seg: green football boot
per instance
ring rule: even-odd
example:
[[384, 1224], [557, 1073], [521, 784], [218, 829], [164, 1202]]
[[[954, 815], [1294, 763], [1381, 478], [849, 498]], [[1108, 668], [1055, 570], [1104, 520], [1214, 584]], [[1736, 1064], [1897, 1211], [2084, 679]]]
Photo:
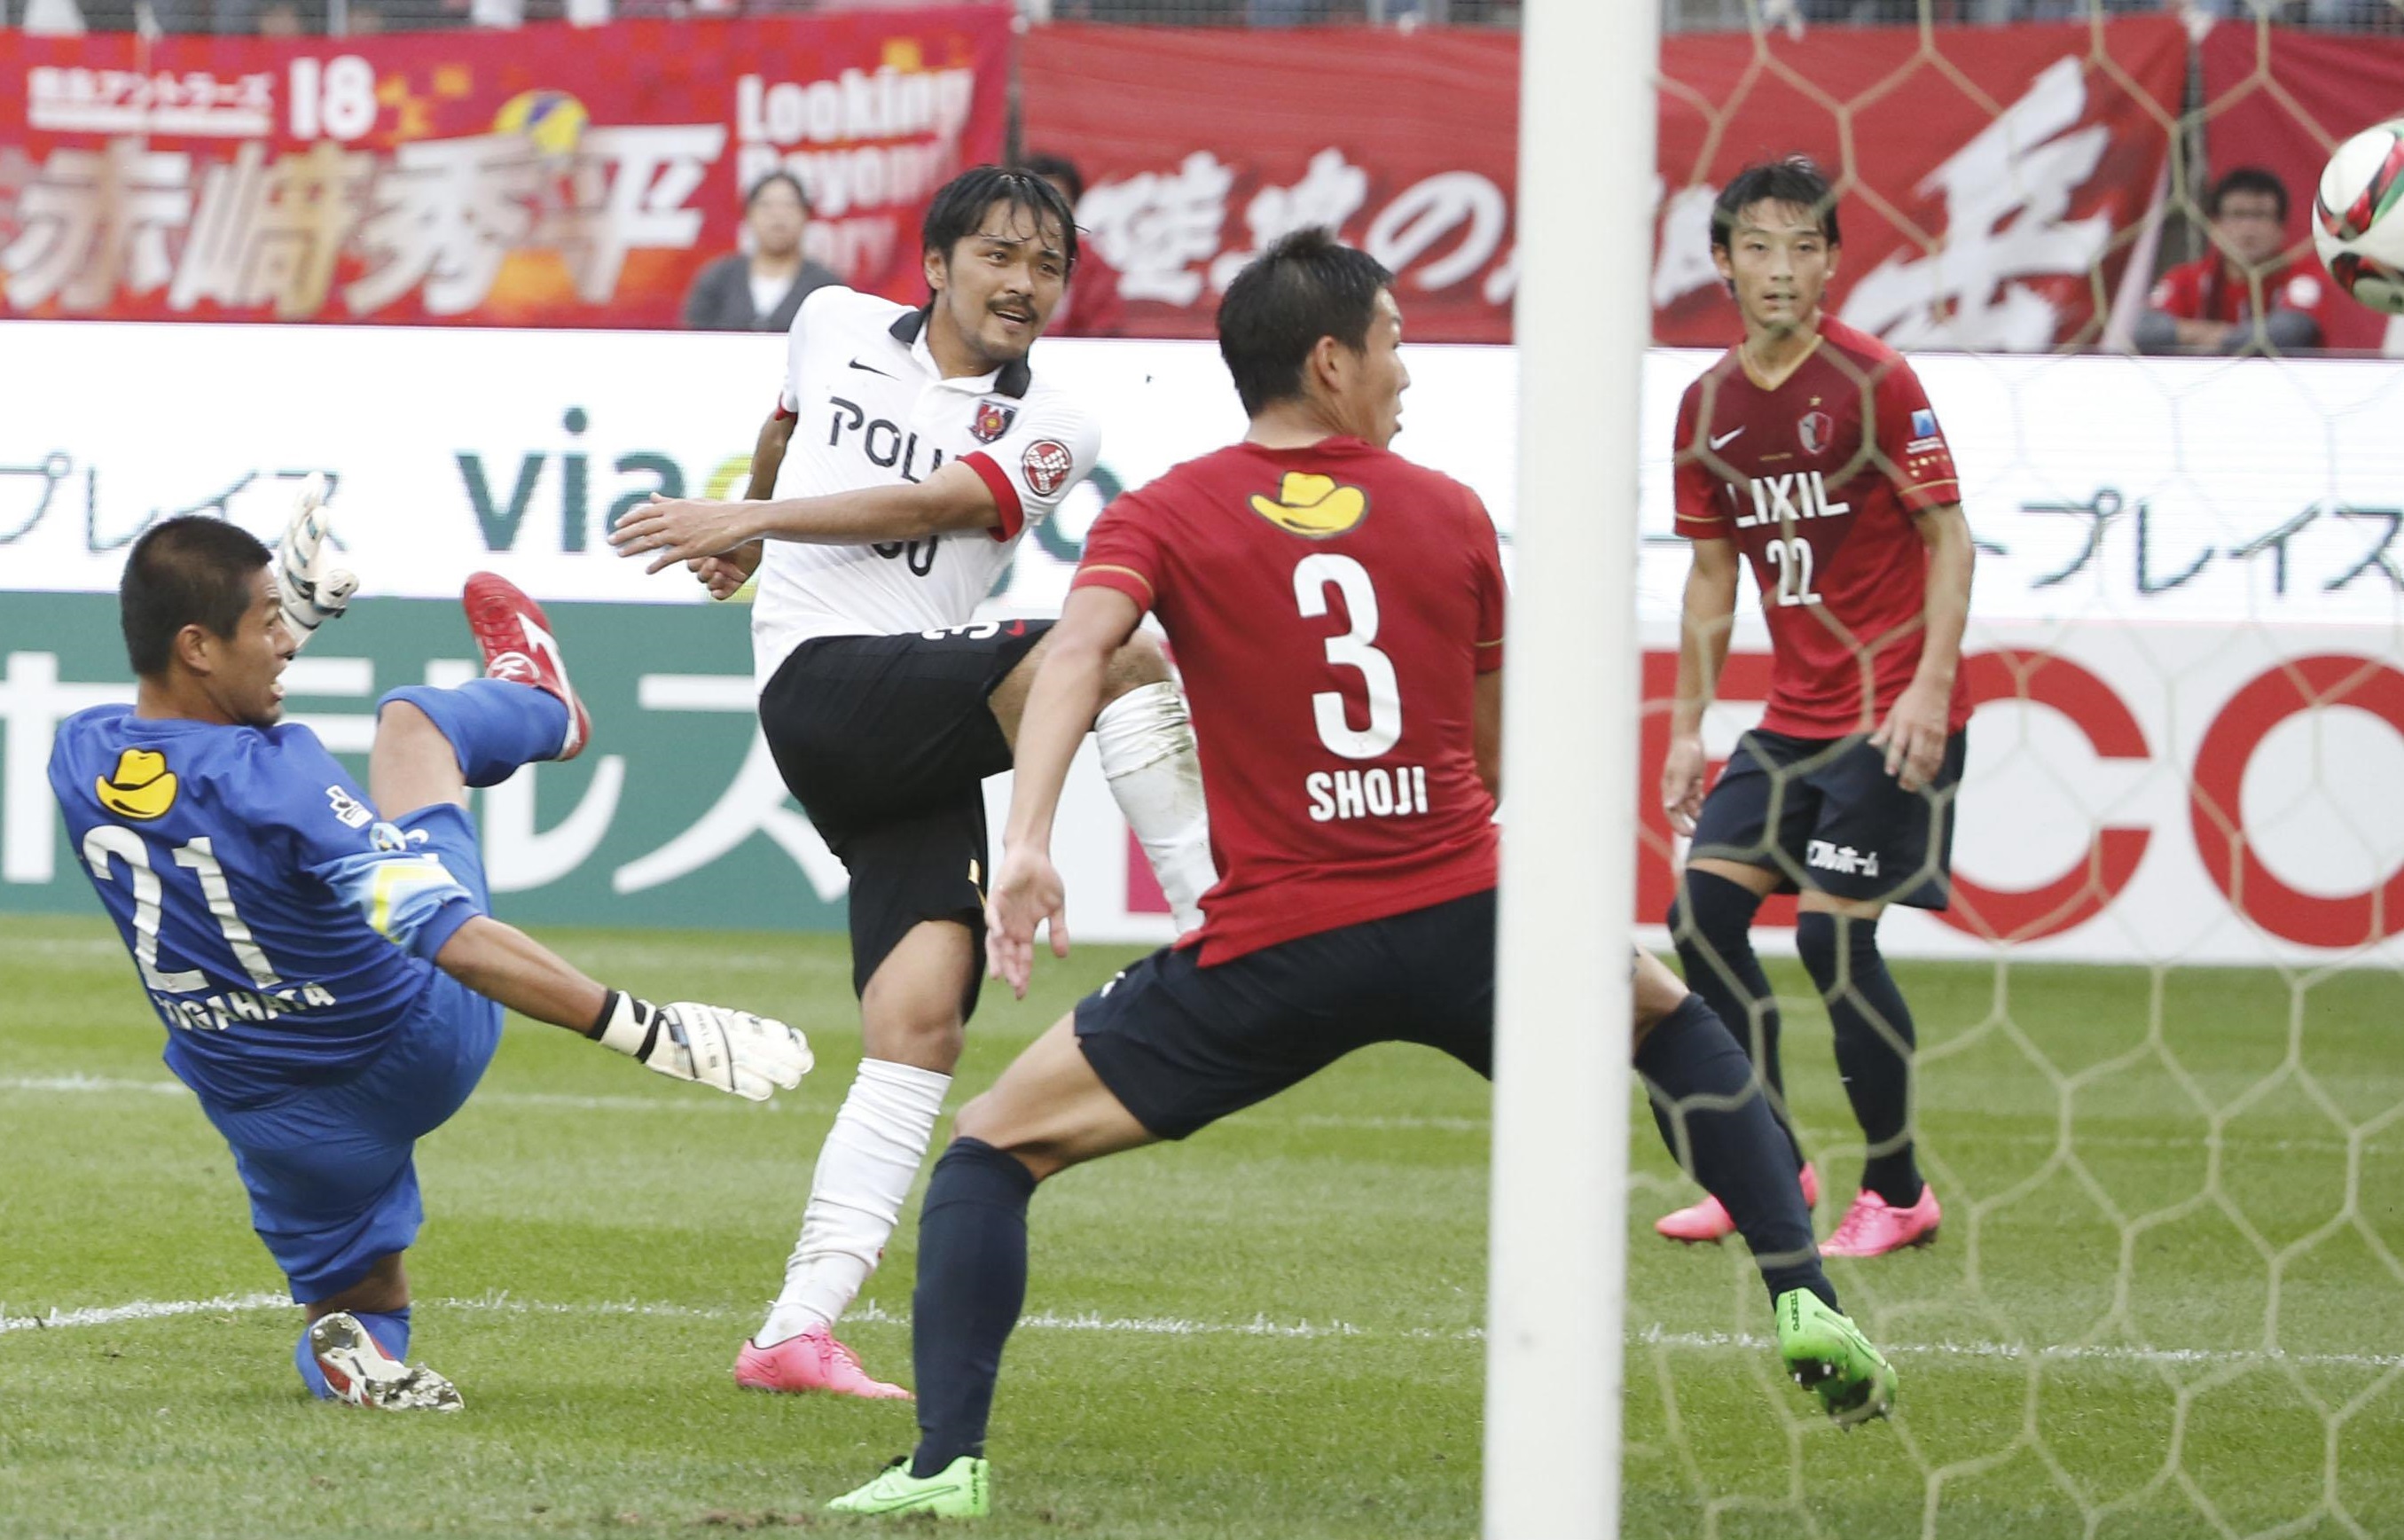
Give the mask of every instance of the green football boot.
[[989, 1467], [986, 1459], [962, 1454], [936, 1477], [921, 1479], [910, 1475], [910, 1457], [897, 1459], [871, 1482], [828, 1504], [829, 1512], [865, 1516], [926, 1513], [937, 1518], [964, 1519], [985, 1517], [989, 1511]]
[[1796, 1382], [1813, 1393], [1832, 1421], [1848, 1427], [1891, 1413], [1899, 1384], [1894, 1370], [1850, 1319], [1828, 1306], [1808, 1289], [1795, 1289], [1779, 1296], [1774, 1303], [1780, 1354]]

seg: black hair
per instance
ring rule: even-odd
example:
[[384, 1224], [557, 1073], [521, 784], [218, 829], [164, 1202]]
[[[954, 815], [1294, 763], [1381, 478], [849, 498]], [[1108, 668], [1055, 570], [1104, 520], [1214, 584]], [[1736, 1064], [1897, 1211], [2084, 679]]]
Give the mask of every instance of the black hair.
[[1086, 187], [1085, 180], [1076, 164], [1067, 157], [1049, 153], [1036, 153], [1023, 156], [1016, 165], [1018, 169], [1046, 179], [1066, 184], [1068, 200], [1073, 205], [1082, 202]]
[[2224, 200], [2232, 193], [2267, 194], [2276, 201], [2278, 221], [2284, 227], [2287, 219], [2290, 206], [2289, 194], [2283, 181], [2272, 171], [2257, 166], [2246, 166], [2231, 170], [2214, 184], [2208, 193], [2205, 212], [2208, 218], [2218, 218]]
[[1829, 246], [1841, 246], [1836, 193], [1822, 169], [1808, 157], [1796, 155], [1744, 167], [1721, 189], [1712, 208], [1711, 243], [1716, 249], [1727, 249], [1741, 211], [1762, 201], [1782, 202], [1807, 210], [1815, 217]]
[[987, 214], [997, 202], [1034, 214], [1040, 223], [1047, 218], [1060, 225], [1066, 263], [1072, 271], [1079, 249], [1073, 207], [1055, 187], [1032, 171], [981, 164], [958, 174], [936, 192], [922, 223], [922, 251], [935, 253], [947, 260], [957, 243], [978, 231]]
[[1339, 243], [1326, 228], [1307, 228], [1282, 237], [1243, 268], [1228, 286], [1218, 308], [1216, 323], [1221, 352], [1248, 415], [1256, 415], [1268, 405], [1302, 395], [1306, 362], [1321, 337], [1332, 337], [1353, 352], [1364, 349], [1379, 294], [1392, 284], [1393, 274], [1367, 253]]
[[231, 639], [253, 602], [252, 578], [273, 560], [268, 548], [247, 531], [211, 515], [185, 515], [164, 520], [145, 533], [132, 548], [119, 585], [120, 621], [131, 666], [137, 676], [156, 677], [166, 673], [177, 634], [188, 625], [198, 624], [218, 637]]
[[762, 193], [770, 187], [780, 183], [791, 188], [805, 216], [814, 212], [810, 199], [800, 179], [791, 172], [780, 169], [766, 173], [754, 182], [745, 195], [743, 207], [747, 215], [750, 212]]

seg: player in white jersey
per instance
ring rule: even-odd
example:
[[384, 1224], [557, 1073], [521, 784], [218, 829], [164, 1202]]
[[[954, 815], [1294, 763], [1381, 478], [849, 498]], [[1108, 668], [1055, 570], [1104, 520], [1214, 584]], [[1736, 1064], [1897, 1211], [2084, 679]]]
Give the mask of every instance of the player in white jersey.
[[[903, 1398], [908, 1392], [869, 1377], [830, 1328], [874, 1270], [930, 1139], [985, 970], [982, 886], [988, 867], [982, 780], [1003, 770], [1050, 620], [971, 623], [1028, 522], [1051, 513], [1095, 464], [1099, 434], [1091, 415], [1031, 368], [1027, 354], [1058, 303], [1077, 252], [1072, 210], [1036, 176], [981, 166], [939, 190], [921, 232], [929, 301], [918, 310], [836, 286], [813, 292], [793, 321], [783, 390], [752, 457], [751, 501], [658, 501], [622, 520], [610, 537], [622, 554], [650, 556], [653, 573], [683, 561], [721, 598], [758, 571], [752, 628], [762, 729], [787, 783], [852, 877], [849, 923], [864, 1041], [861, 1069], [822, 1150], [783, 1291], [734, 1368], [748, 1388]], [[1160, 879], [1181, 931], [1200, 924], [1200, 896], [1215, 881], [1190, 721], [1158, 645], [1139, 635], [1112, 659], [1109, 697], [1093, 725], [1105, 778]]]

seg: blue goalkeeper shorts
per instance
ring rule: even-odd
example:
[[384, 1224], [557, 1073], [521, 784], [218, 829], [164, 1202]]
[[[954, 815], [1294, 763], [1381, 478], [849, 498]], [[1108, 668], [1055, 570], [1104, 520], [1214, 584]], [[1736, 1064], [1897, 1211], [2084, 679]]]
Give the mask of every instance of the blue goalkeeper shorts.
[[[476, 1086], [498, 1046], [503, 1008], [439, 971], [369, 1068], [348, 1081], [299, 1087], [267, 1104], [236, 1109], [202, 1105], [229, 1144], [251, 1203], [254, 1228], [287, 1278], [292, 1298], [304, 1304], [337, 1294], [359, 1283], [381, 1257], [406, 1250], [415, 1240], [424, 1214], [413, 1160], [413, 1143], [452, 1117]], [[425, 830], [427, 847], [488, 913], [489, 898], [473, 822], [465, 809], [442, 804], [393, 821], [403, 830]]]

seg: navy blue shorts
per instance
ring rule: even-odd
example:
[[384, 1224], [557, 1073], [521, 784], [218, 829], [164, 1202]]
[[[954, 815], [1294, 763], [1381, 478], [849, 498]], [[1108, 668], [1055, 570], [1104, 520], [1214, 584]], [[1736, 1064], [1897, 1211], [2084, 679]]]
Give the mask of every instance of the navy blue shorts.
[[[480, 1080], [500, 1040], [503, 1008], [439, 971], [391, 1040], [362, 1074], [342, 1082], [300, 1087], [280, 1100], [237, 1110], [201, 1104], [232, 1148], [236, 1169], [250, 1198], [254, 1228], [288, 1281], [293, 1299], [307, 1304], [356, 1284], [381, 1257], [408, 1249], [424, 1218], [413, 1158], [413, 1143], [454, 1113]], [[427, 847], [485, 909], [490, 903], [473, 822], [464, 809], [444, 804], [392, 820], [403, 831], [425, 830]]]
[[1782, 879], [1772, 892], [1816, 891], [1845, 898], [1942, 910], [1950, 903], [1950, 867], [1956, 799], [1965, 760], [1966, 732], [1951, 734], [1937, 775], [1919, 792], [1905, 792], [1884, 768], [1885, 754], [1863, 734], [1830, 740], [1810, 740], [1757, 730], [1745, 734], [1704, 800], [1687, 859], [1714, 858], [1775, 870]]
[[1073, 1030], [1098, 1077], [1148, 1131], [1178, 1140], [1291, 1087], [1359, 1047], [1394, 1040], [1434, 1047], [1490, 1077], [1495, 980], [1495, 894], [1489, 890], [1403, 914], [1304, 936], [1205, 968], [1194, 950], [1165, 949], [1136, 963], [1076, 1007]]

